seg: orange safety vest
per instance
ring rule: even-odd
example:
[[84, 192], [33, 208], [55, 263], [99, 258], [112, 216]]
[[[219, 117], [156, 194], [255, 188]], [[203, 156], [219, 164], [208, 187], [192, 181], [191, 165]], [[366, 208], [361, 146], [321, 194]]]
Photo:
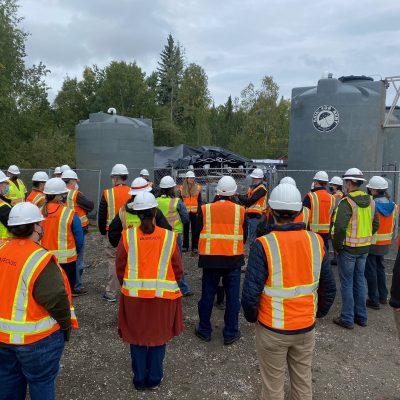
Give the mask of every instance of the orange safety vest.
[[262, 245], [267, 258], [268, 268], [268, 276], [260, 301], [258, 319], [261, 323], [268, 327], [279, 330], [296, 330], [308, 328], [314, 324], [317, 306], [317, 292], [322, 262], [324, 255], [324, 244], [322, 238], [317, 234], [304, 230], [298, 231], [275, 231], [265, 236], [258, 238]]
[[339, 190], [333, 194], [333, 196], [335, 200], [335, 207], [337, 207], [340, 201], [343, 197], [344, 195], [342, 191]]
[[243, 226], [245, 211], [244, 207], [230, 201], [220, 200], [210, 204], [202, 205], [203, 221], [203, 228], [200, 234], [198, 247], [200, 255], [215, 255], [232, 256], [241, 255], [244, 253], [243, 236]]
[[305, 223], [306, 227], [306, 229], [309, 223], [310, 211], [307, 207], [303, 207], [301, 213], [295, 217], [294, 222], [297, 223]]
[[112, 221], [118, 213], [119, 209], [132, 197], [128, 192], [130, 191], [130, 187], [125, 185], [119, 185], [103, 191], [103, 195], [107, 203], [107, 215], [106, 230], [108, 231], [110, 225]]
[[66, 206], [71, 209], [75, 211], [79, 218], [81, 222], [82, 227], [85, 227], [89, 225], [89, 220], [87, 216], [87, 212], [79, 206], [78, 207], [77, 201], [77, 197], [80, 192], [77, 190], [69, 190], [66, 201]]
[[331, 217], [333, 213], [335, 206], [335, 200], [333, 196], [325, 190], [316, 190], [318, 191], [306, 193], [309, 198], [311, 206], [310, 213], [310, 230], [317, 233], [329, 233], [330, 229]]
[[156, 226], [154, 232], [150, 234], [145, 234], [138, 228], [130, 228], [122, 232], [123, 244], [128, 255], [123, 282], [121, 289], [121, 293], [128, 297], [151, 298], [159, 298], [173, 300], [182, 296], [172, 268], [172, 257], [177, 245], [177, 236], [175, 233]]
[[44, 194], [40, 191], [36, 189], [32, 189], [26, 200], [26, 201], [31, 203], [35, 205], [40, 208], [41, 207], [42, 207], [44, 203], [46, 198]]
[[71, 228], [73, 219], [75, 212], [62, 204], [49, 202], [47, 205], [47, 212], [48, 214], [42, 223], [44, 230], [44, 234], [41, 241], [41, 245], [55, 255], [59, 263], [63, 264], [75, 261], [77, 259], [77, 255], [75, 241]]
[[201, 194], [202, 189], [201, 185], [197, 184], [197, 190], [198, 194], [195, 196], [183, 196], [182, 191], [182, 184], [180, 187], [181, 196], [184, 204], [186, 208], [189, 213], [197, 213], [198, 209], [198, 196], [200, 192]]
[[[37, 244], [28, 239], [12, 239], [0, 247], [0, 292], [2, 296], [0, 304], [0, 342], [8, 344], [22, 345], [34, 343], [46, 337], [60, 329], [59, 325], [42, 306], [37, 303], [33, 295], [34, 286], [37, 278], [54, 256]], [[60, 268], [64, 281], [70, 304], [72, 327], [77, 328], [78, 324], [72, 302], [71, 291], [64, 271]]]
[[260, 215], [266, 212], [267, 206], [267, 199], [268, 191], [264, 185], [262, 184], [259, 185], [253, 189], [249, 188], [247, 194], [248, 198], [251, 198], [255, 192], [263, 188], [266, 192], [266, 194], [259, 199], [253, 204], [246, 209], [247, 214], [248, 213], [253, 213], [260, 214]]
[[381, 246], [386, 245], [390, 245], [392, 242], [393, 235], [397, 214], [397, 210], [395, 206], [391, 215], [387, 216], [380, 214], [378, 209], [379, 217], [379, 227], [377, 232], [372, 236], [372, 240], [371, 244]]

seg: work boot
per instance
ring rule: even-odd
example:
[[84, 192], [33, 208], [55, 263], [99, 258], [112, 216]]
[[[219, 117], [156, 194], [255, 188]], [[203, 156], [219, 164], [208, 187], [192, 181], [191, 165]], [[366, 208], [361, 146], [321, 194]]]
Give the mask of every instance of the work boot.
[[370, 299], [367, 299], [366, 304], [367, 307], [375, 310], [379, 310], [380, 308], [380, 307], [379, 303], [376, 304], [371, 301]]
[[350, 330], [354, 328], [354, 326], [345, 324], [342, 320], [340, 316], [333, 318], [333, 323], [342, 327]]
[[232, 338], [224, 338], [224, 345], [229, 346], [227, 345], [231, 345], [237, 341], [241, 338], [241, 332], [239, 331], [236, 336], [235, 336]]
[[81, 296], [88, 294], [88, 290], [82, 287], [81, 289], [77, 290], [73, 290], [72, 293], [72, 297], [76, 297]]

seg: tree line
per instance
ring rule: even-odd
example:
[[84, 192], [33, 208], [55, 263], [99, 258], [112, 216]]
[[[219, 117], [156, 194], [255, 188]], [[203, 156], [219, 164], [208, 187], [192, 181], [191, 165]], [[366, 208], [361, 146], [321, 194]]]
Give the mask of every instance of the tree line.
[[75, 127], [80, 120], [88, 118], [89, 113], [105, 111], [110, 107], [115, 107], [120, 115], [149, 118], [153, 121], [155, 145], [174, 146], [181, 143], [194, 146], [205, 145], [221, 146], [250, 158], [275, 158], [287, 155], [290, 101], [279, 96], [279, 87], [270, 75], [263, 77], [258, 88], [252, 82], [240, 92], [240, 96], [233, 98], [229, 96], [224, 104], [215, 106], [208, 88], [208, 78], [202, 66], [186, 61], [183, 48], [170, 34], [159, 58], [157, 69], [149, 74], [143, 71], [136, 62], [114, 61], [102, 68], [96, 65], [85, 67], [81, 77], [67, 77], [52, 103], [50, 103], [45, 79], [50, 72], [43, 63], [27, 67], [25, 45], [28, 35], [22, 28], [22, 19], [18, 15], [18, 0], [0, 0], [0, 91], [0, 155], [2, 167], [14, 162], [23, 167], [51, 167], [65, 162], [74, 165]]

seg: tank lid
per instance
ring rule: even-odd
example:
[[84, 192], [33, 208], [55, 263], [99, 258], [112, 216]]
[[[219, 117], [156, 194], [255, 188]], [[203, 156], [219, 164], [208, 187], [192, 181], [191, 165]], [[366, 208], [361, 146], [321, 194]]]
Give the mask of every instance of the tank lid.
[[363, 75], [358, 76], [354, 75], [349, 75], [351, 76], [343, 76], [337, 79], [340, 81], [344, 83], [344, 82], [357, 81], [373, 81], [375, 80], [371, 77], [370, 77]]

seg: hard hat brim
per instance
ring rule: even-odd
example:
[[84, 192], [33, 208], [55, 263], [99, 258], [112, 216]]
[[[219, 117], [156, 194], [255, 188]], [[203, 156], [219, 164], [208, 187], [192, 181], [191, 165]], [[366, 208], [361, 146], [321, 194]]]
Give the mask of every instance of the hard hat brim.
[[132, 189], [127, 193], [131, 195], [136, 195], [142, 192], [149, 192], [153, 189], [150, 187], [145, 187], [147, 188], [139, 189]]
[[302, 208], [303, 206], [301, 202], [288, 203], [275, 200], [269, 200], [268, 203], [272, 209], [277, 210], [283, 210], [299, 212]]

